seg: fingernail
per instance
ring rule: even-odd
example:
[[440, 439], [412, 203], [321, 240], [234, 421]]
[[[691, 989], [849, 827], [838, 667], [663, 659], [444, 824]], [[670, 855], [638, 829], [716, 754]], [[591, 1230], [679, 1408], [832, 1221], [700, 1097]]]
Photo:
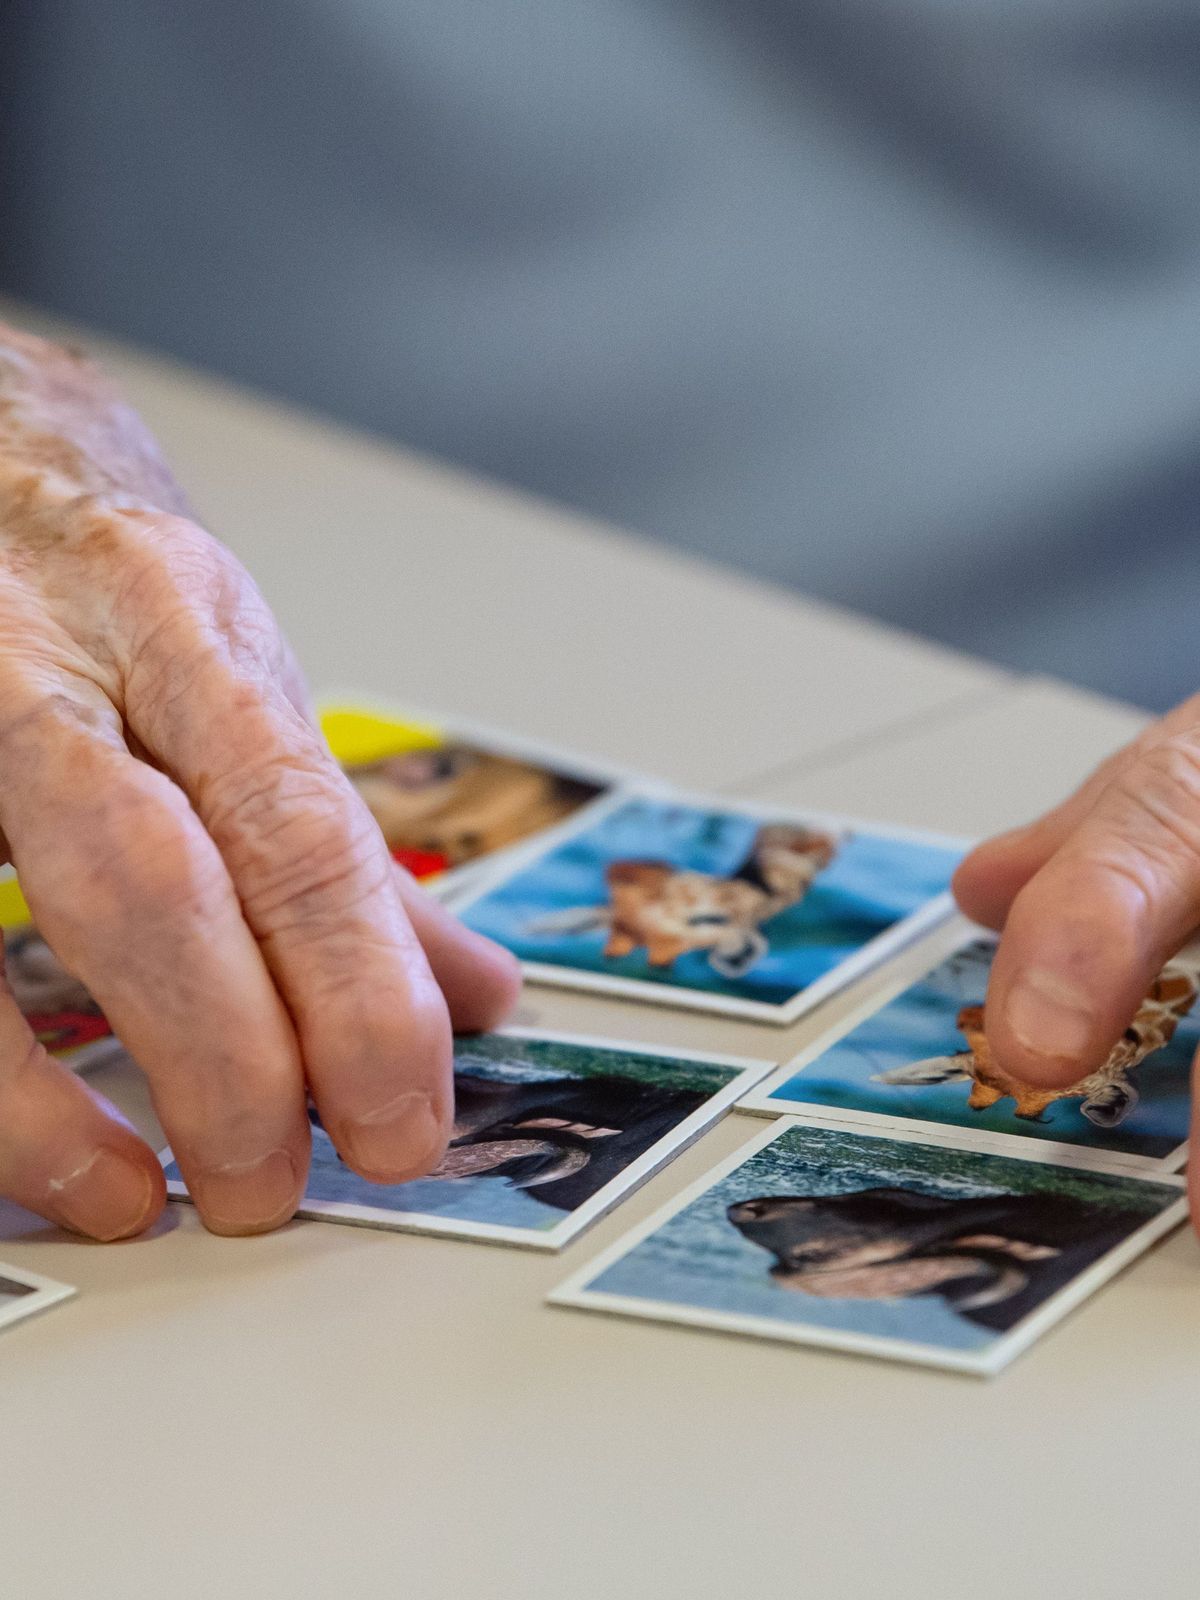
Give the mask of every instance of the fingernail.
[[1053, 1058], [1072, 1059], [1084, 1055], [1093, 1039], [1093, 1014], [1088, 996], [1072, 984], [1045, 970], [1036, 969], [1023, 973], [1010, 994], [1005, 1011], [1007, 1025], [1026, 1050], [1032, 1053]]
[[211, 1231], [228, 1234], [238, 1234], [264, 1231], [280, 1224], [291, 1215], [297, 1202], [295, 1165], [289, 1151], [279, 1148], [262, 1157], [242, 1163], [231, 1163], [207, 1169], [189, 1180], [189, 1189], [201, 1212], [206, 1225]]
[[442, 1128], [429, 1095], [421, 1091], [406, 1091], [384, 1106], [344, 1125], [343, 1137], [354, 1168], [370, 1178], [378, 1174], [382, 1181], [397, 1181], [406, 1174], [423, 1172], [432, 1166], [443, 1142]]
[[154, 1206], [155, 1190], [150, 1174], [142, 1166], [107, 1148], [101, 1148], [82, 1166], [62, 1179], [51, 1179], [49, 1186], [54, 1210], [62, 1222], [74, 1231], [107, 1242], [138, 1233], [148, 1224]]

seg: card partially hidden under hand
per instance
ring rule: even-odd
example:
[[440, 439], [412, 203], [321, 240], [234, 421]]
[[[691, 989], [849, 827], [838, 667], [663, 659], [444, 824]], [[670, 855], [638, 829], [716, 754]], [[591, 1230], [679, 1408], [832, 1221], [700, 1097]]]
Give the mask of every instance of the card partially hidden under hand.
[[886, 1357], [982, 1375], [992, 1374], [1187, 1215], [1182, 1179], [1090, 1171], [1082, 1154], [1052, 1160], [1037, 1147], [1019, 1158], [966, 1146], [949, 1136], [892, 1135], [789, 1117], [775, 1123], [660, 1212], [576, 1273], [548, 1297], [552, 1303]]
[[4, 930], [4, 955], [6, 982], [34, 1035], [47, 1051], [73, 1070], [83, 1072], [123, 1057], [123, 1048], [100, 1009], [80, 981], [65, 969], [31, 920], [14, 877], [1, 879], [0, 917]]
[[[313, 1111], [313, 1161], [299, 1216], [557, 1250], [692, 1142], [772, 1067], [770, 1063], [674, 1050], [668, 1052], [583, 1037], [514, 1029], [457, 1039], [455, 1047], [456, 1115], [452, 1143], [438, 1168], [428, 1177], [392, 1187], [368, 1182], [344, 1166]], [[162, 1154], [170, 1195], [187, 1198], [179, 1169], [168, 1150]]]
[[1178, 1170], [1186, 1156], [1190, 1116], [1190, 1067], [1200, 1042], [1200, 1020], [1192, 1013], [1200, 987], [1200, 945], [1188, 945], [1156, 976], [1139, 1010], [1102, 1065], [1072, 1084], [1047, 1089], [1010, 1078], [991, 1055], [983, 1024], [983, 1007], [997, 939], [959, 919], [929, 939], [922, 971], [913, 967], [919, 952], [909, 952], [898, 965], [904, 973], [871, 995], [836, 1025], [750, 1092], [739, 1108], [773, 1116], [797, 1112], [824, 1120], [919, 1132], [947, 1126], [962, 1128], [965, 1137], [1004, 1135], [1018, 1145], [1036, 1140], [1055, 1153], [1071, 1148], [1087, 1151], [1092, 1165], [1155, 1173]]
[[5, 1264], [0, 1263], [0, 1328], [37, 1314], [75, 1295], [77, 1289], [53, 1279]]
[[321, 726], [332, 752], [377, 820], [392, 855], [439, 896], [463, 890], [482, 863], [492, 863], [517, 844], [551, 834], [622, 782], [625, 775], [598, 762], [461, 720], [400, 712], [359, 700], [325, 700], [319, 708]]

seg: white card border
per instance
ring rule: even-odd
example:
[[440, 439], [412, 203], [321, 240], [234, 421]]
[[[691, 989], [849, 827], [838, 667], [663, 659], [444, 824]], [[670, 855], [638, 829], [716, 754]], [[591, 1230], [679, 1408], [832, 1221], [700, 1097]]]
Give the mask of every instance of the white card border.
[[[834, 1131], [825, 1120], [792, 1115], [777, 1119], [656, 1212], [566, 1278], [546, 1296], [548, 1304], [762, 1338], [768, 1340], [877, 1356], [986, 1378], [995, 1374], [1187, 1217], [1186, 1181], [1173, 1173], [1151, 1177], [1135, 1172], [1116, 1174], [1178, 1191], [1180, 1198], [1048, 1298], [1014, 1328], [980, 1352], [950, 1351], [911, 1341], [782, 1323], [764, 1317], [709, 1311], [669, 1301], [644, 1300], [592, 1290], [587, 1285], [757, 1153], [799, 1125]], [[843, 1128], [838, 1129], [895, 1142], [970, 1149], [961, 1140]], [[1081, 1161], [1048, 1157], [1035, 1149], [1017, 1157], [1037, 1163], [1095, 1171]], [[1006, 1149], [978, 1153], [1011, 1154]]]
[[[530, 981], [544, 985], [616, 995], [674, 1009], [682, 1008], [789, 1026], [819, 1006], [822, 1002], [951, 917], [955, 904], [947, 891], [923, 903], [785, 1002], [775, 1004], [522, 959], [521, 968]], [[881, 825], [832, 814], [676, 790], [667, 785], [643, 781], [631, 784], [595, 801], [557, 830], [511, 852], [493, 871], [490, 863], [452, 903], [458, 916], [585, 830], [597, 824], [622, 805], [637, 800], [719, 811], [754, 820], [794, 822], [845, 834], [863, 834], [900, 843], [924, 844], [964, 852], [972, 841], [930, 832]]]
[[978, 941], [997, 945], [1000, 937], [992, 931], [957, 918], [947, 927], [939, 927], [929, 940], [926, 955], [940, 950], [916, 976], [895, 977], [866, 996], [828, 1029], [752, 1088], [737, 1109], [763, 1117], [801, 1116], [832, 1125], [880, 1130], [886, 1134], [949, 1132], [961, 1137], [964, 1144], [973, 1147], [977, 1139], [999, 1143], [979, 1146], [1018, 1155], [1031, 1145], [1051, 1152], [1058, 1161], [1067, 1151], [1082, 1154], [1096, 1171], [1152, 1177], [1179, 1172], [1188, 1158], [1188, 1139], [1160, 1156], [1140, 1155], [1136, 1152], [1088, 1147], [1064, 1140], [1054, 1140], [868, 1110], [770, 1098], [773, 1090], [808, 1068], [857, 1027], [919, 983], [960, 950]]
[[0, 1329], [38, 1314], [76, 1295], [77, 1289], [58, 1280], [0, 1261], [0, 1278], [5, 1278], [31, 1288], [34, 1292], [19, 1299], [9, 1306], [0, 1307]]
[[[732, 1110], [748, 1086], [772, 1072], [775, 1061], [672, 1047], [663, 1047], [570, 1032], [513, 1026], [490, 1031], [500, 1037], [539, 1040], [606, 1050], [616, 1054], [648, 1056], [734, 1068], [734, 1078], [588, 1200], [550, 1228], [544, 1230], [478, 1222], [336, 1201], [302, 1202], [294, 1215], [305, 1220], [334, 1221], [389, 1231], [460, 1238], [481, 1242], [516, 1246], [554, 1254], [641, 1187]], [[166, 1185], [170, 1198], [191, 1203], [185, 1184], [169, 1178]], [[164, 1169], [175, 1158], [167, 1147], [157, 1156]]]

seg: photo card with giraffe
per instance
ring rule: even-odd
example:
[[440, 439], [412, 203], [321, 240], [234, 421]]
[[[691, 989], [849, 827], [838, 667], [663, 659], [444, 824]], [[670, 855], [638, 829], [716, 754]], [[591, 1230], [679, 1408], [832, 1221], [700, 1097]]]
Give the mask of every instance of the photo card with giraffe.
[[1057, 1155], [1027, 1141], [1016, 1156], [979, 1137], [970, 1143], [949, 1130], [898, 1134], [789, 1117], [777, 1121], [550, 1293], [551, 1304], [900, 1360], [982, 1376], [993, 1374], [1187, 1217], [1186, 1184], [1177, 1176], [1095, 1171], [1076, 1150]]
[[740, 1108], [769, 1116], [800, 1112], [826, 1121], [918, 1131], [947, 1126], [1027, 1145], [1031, 1141], [1084, 1153], [1094, 1166], [1153, 1172], [1178, 1171], [1186, 1157], [1189, 1123], [1191, 1062], [1200, 1039], [1200, 1017], [1190, 1014], [1200, 988], [1200, 946], [1188, 946], [1162, 970], [1131, 1024], [1101, 1067], [1067, 1087], [1047, 1091], [1011, 1078], [993, 1061], [983, 1030], [983, 1005], [997, 938], [957, 917], [896, 964], [897, 975], [753, 1090]]
[[949, 915], [948, 884], [965, 845], [960, 841], [778, 808], [690, 796], [645, 786], [620, 792], [548, 844], [523, 854], [454, 904], [466, 924], [509, 948], [521, 959], [529, 979], [781, 1024], [791, 1023], [826, 997]]
[[[772, 1063], [675, 1049], [657, 1049], [588, 1037], [511, 1028], [455, 1040], [455, 1121], [450, 1145], [440, 1163], [426, 1178], [387, 1186], [362, 1179], [342, 1162], [315, 1111], [311, 1111], [313, 1155], [300, 1217], [556, 1251], [632, 1192], [721, 1117], [748, 1088], [770, 1071]], [[180, 1170], [168, 1150], [161, 1155], [171, 1196], [188, 1198]]]

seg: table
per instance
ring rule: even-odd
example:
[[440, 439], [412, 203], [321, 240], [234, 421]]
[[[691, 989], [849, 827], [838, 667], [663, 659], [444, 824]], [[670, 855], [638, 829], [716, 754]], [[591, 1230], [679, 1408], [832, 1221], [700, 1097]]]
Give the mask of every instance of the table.
[[[80, 1285], [77, 1301], [0, 1339], [0, 1409], [5, 1467], [0, 1509], [0, 1593], [18, 1600], [410, 1596], [412, 1600], [696, 1600], [811, 1595], [831, 1600], [1193, 1595], [1200, 1255], [1191, 1236], [1177, 1234], [991, 1384], [869, 1360], [545, 1308], [544, 1292], [762, 1126], [736, 1113], [560, 1257], [307, 1222], [268, 1238], [229, 1241], [206, 1236], [191, 1209], [174, 1207], [149, 1239], [111, 1247], [73, 1240], [12, 1207], [0, 1208], [0, 1257]], [[574, 516], [145, 356], [95, 341], [163, 438], [203, 513], [253, 568], [320, 687], [350, 686], [500, 723], [690, 784], [969, 834], [1012, 823], [1052, 800], [1143, 722], [1138, 713], [1046, 680], [1023, 680], [865, 621], [663, 552]], [[849, 1002], [786, 1030], [531, 988], [516, 1021], [782, 1059]], [[97, 1076], [150, 1134], [154, 1121], [139, 1083], [119, 1067]]]

